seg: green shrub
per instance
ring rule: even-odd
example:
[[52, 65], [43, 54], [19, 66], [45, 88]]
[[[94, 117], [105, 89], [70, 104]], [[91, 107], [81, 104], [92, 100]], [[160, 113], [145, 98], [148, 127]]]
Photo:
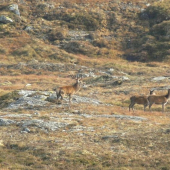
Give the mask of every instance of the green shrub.
[[154, 41], [156, 42], [152, 43], [147, 43], [143, 45], [143, 51], [147, 51], [150, 60], [159, 61], [163, 61], [167, 57], [170, 44], [170, 41], [169, 43], [165, 42]]
[[158, 37], [159, 36], [163, 36], [170, 35], [170, 21], [164, 21], [160, 23], [153, 26], [150, 31], [150, 34]]
[[75, 26], [84, 25], [84, 27], [88, 30], [94, 30], [98, 29], [100, 24], [99, 22], [99, 18], [95, 18], [94, 16], [87, 13], [77, 13], [74, 15], [67, 14], [62, 18], [66, 21], [75, 25]]
[[77, 54], [82, 54], [90, 56], [96, 55], [98, 51], [98, 49], [99, 48], [95, 47], [88, 42], [73, 41], [68, 43], [63, 47], [67, 52], [69, 52]]
[[55, 29], [51, 30], [49, 34], [48, 33], [48, 37], [50, 41], [61, 40], [65, 39], [67, 35], [68, 31], [67, 29], [59, 28], [60, 29]]
[[108, 47], [109, 45], [109, 41], [103, 38], [101, 38], [93, 41], [93, 45], [99, 47], [99, 48]]
[[5, 94], [5, 95], [0, 96], [0, 106], [1, 108], [4, 107], [8, 106], [10, 103], [18, 99], [20, 96], [18, 92], [19, 91], [13, 91], [13, 92]]
[[27, 45], [23, 47], [16, 50], [12, 53], [13, 55], [22, 58], [20, 57], [30, 60], [30, 58], [38, 58], [39, 56], [35, 50], [29, 45]]
[[81, 12], [72, 14], [70, 13], [55, 12], [55, 13], [48, 14], [44, 16], [45, 19], [50, 20], [62, 20], [68, 23], [68, 27], [69, 26], [76, 28], [79, 28], [80, 26], [84, 26], [84, 29], [91, 30], [97, 30], [100, 26], [101, 20], [98, 15], [92, 14], [94, 13], [90, 14], [86, 12]]
[[150, 24], [150, 26], [154, 26], [152, 25], [157, 24], [169, 19], [170, 19], [170, 12], [169, 7], [170, 9], [170, 3], [156, 3], [155, 5], [151, 6], [150, 6], [144, 11], [139, 14], [139, 18], [141, 19], [148, 20]]

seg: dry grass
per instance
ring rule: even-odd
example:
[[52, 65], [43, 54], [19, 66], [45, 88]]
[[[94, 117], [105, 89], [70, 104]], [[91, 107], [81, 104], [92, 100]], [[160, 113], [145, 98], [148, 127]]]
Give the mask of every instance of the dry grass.
[[[15, 168], [19, 169], [21, 168], [34, 169], [39, 168], [44, 169], [48, 168], [57, 169], [74, 169], [80, 167], [83, 169], [121, 169], [125, 168], [132, 169], [160, 169], [164, 167], [168, 169], [169, 167], [168, 158], [169, 154], [168, 150], [169, 146], [167, 130], [169, 127], [169, 118], [161, 114], [160, 112], [154, 113], [154, 116], [150, 114], [137, 111], [136, 114], [150, 119], [146, 122], [136, 122], [124, 120], [117, 120], [113, 118], [85, 118], [81, 121], [75, 121], [74, 126], [77, 128], [73, 131], [68, 127], [62, 130], [55, 132], [45, 133], [37, 129], [36, 131], [28, 134], [21, 134], [18, 127], [1, 128], [1, 137], [5, 146], [0, 148], [0, 149], [4, 154], [0, 156], [1, 164], [1, 168]], [[119, 114], [123, 111], [115, 107], [115, 109]], [[76, 131], [79, 126], [84, 127], [84, 129]], [[42, 115], [53, 110], [40, 112]], [[11, 135], [15, 132], [15, 136]], [[88, 107], [88, 109], [94, 109], [89, 107]], [[103, 110], [106, 115], [107, 112]], [[58, 115], [57, 112], [54, 114]]]
[[[32, 133], [21, 133], [20, 126], [14, 126], [2, 127], [0, 135], [3, 146], [0, 146], [1, 155], [0, 158], [0, 165], [1, 169], [77, 169], [114, 169], [118, 170], [127, 168], [131, 170], [139, 169], [143, 170], [147, 169], [162, 170], [170, 168], [169, 159], [169, 120], [170, 122], [169, 111], [170, 108], [167, 104], [166, 112], [162, 114], [159, 106], [153, 106], [153, 112], [144, 112], [142, 107], [136, 105], [134, 113], [128, 111], [129, 97], [134, 94], [148, 94], [150, 88], [167, 85], [162, 81], [158, 84], [146, 79], [145, 74], [140, 76], [140, 79], [134, 83], [133, 81], [125, 82], [120, 86], [108, 87], [93, 86], [89, 88], [81, 90], [78, 94], [82, 96], [91, 97], [99, 100], [105, 103], [111, 103], [112, 106], [101, 105], [97, 106], [89, 103], [73, 104], [70, 111], [67, 106], [59, 107], [44, 107], [38, 109], [39, 118], [46, 121], [51, 120], [50, 116], [51, 114], [60, 121], [68, 122], [67, 117], [64, 113], [69, 112], [74, 114], [74, 118], [70, 121], [68, 126], [55, 132], [45, 132], [37, 128], [29, 127]], [[52, 75], [27, 75], [21, 74], [17, 76], [1, 76], [1, 95], [10, 91], [17, 89], [26, 89], [25, 85], [29, 83], [33, 85], [27, 88], [31, 90], [43, 90], [52, 89], [52, 86], [59, 85], [71, 84], [75, 81], [65, 76], [68, 74], [64, 72], [62, 77], [58, 77], [56, 72]], [[136, 63], [132, 63], [122, 62], [117, 61], [119, 66], [121, 63], [121, 68], [117, 67], [124, 72], [127, 70], [132, 73], [133, 80], [138, 79], [137, 71], [146, 70], [150, 70], [147, 77], [158, 76], [162, 70], [162, 74], [168, 70], [162, 63], [158, 70], [154, 67], [150, 68], [146, 64]], [[138, 122], [129, 120], [100, 117], [95, 117], [95, 115], [115, 115], [138, 116], [148, 119], [146, 121]], [[34, 114], [35, 110], [27, 110], [21, 109], [14, 112], [18, 114], [22, 113], [26, 114]], [[84, 117], [79, 118], [80, 114], [77, 114], [77, 110], [81, 113], [85, 113], [92, 116], [88, 118]], [[10, 114], [10, 112], [2, 111], [0, 115]], [[166, 91], [157, 91], [158, 94], [166, 93]], [[126, 94], [122, 91], [130, 91]], [[153, 64], [157, 67], [157, 63]], [[155, 72], [151, 69], [153, 68]]]
[[[94, 105], [90, 103], [86, 103], [72, 104], [70, 110], [67, 104], [59, 105], [52, 103], [32, 109], [23, 109], [9, 110], [5, 108], [1, 108], [0, 116], [4, 115], [7, 120], [10, 114], [30, 114], [32, 119], [38, 119], [46, 121], [66, 122], [69, 125], [54, 132], [45, 130], [29, 125], [30, 133], [23, 133], [20, 125], [1, 126], [0, 131], [0, 169], [26, 169], [30, 170], [35, 169], [49, 169], [72, 170], [78, 169], [85, 170], [126, 170], [170, 170], [170, 128], [169, 124], [170, 120], [170, 107], [167, 103], [165, 114], [161, 112], [161, 106], [153, 105], [152, 112], [147, 111], [143, 113], [143, 106], [135, 105], [135, 112], [129, 112], [128, 109], [130, 96], [138, 94], [143, 95], [149, 94], [149, 90], [154, 87], [159, 88], [164, 87], [169, 85], [169, 79], [155, 82], [151, 80], [153, 77], [162, 76], [169, 76], [169, 66], [168, 62], [152, 62], [148, 63], [132, 62], [126, 61], [119, 57], [125, 53], [118, 42], [123, 39], [114, 40], [108, 44], [101, 39], [96, 42], [98, 46], [102, 45], [109, 48], [101, 48], [98, 55], [91, 56], [80, 54], [71, 54], [55, 46], [51, 45], [47, 39], [43, 41], [37, 36], [37, 32], [28, 33], [22, 29], [31, 22], [30, 8], [33, 3], [42, 3], [42, 1], [27, 1], [28, 6], [21, 5], [21, 10], [23, 18], [23, 26], [19, 21], [15, 26], [11, 25], [0, 27], [7, 35], [1, 37], [0, 51], [1, 63], [7, 66], [0, 68], [1, 75], [0, 84], [0, 97], [16, 90], [21, 90], [50, 91], [57, 86], [70, 85], [76, 81], [70, 78], [70, 76], [80, 71], [84, 74], [94, 71], [97, 76], [104, 75], [100, 72], [107, 72], [111, 68], [115, 69], [109, 76], [126, 76], [130, 79], [119, 84], [109, 84], [115, 81], [114, 79], [98, 82], [94, 77], [84, 78], [84, 82], [87, 83], [87, 87], [80, 90], [77, 95], [84, 97], [89, 97], [101, 101], [101, 105]], [[18, 62], [29, 63], [32, 59], [36, 59], [39, 65], [41, 61], [47, 63], [73, 63], [73, 70], [66, 69], [58, 71], [46, 69], [41, 69], [23, 66], [22, 70], [10, 67]], [[93, 1], [89, 0], [83, 1], [76, 0], [68, 1], [62, 0], [56, 3], [54, 0], [49, 0], [48, 3], [52, 3], [57, 7], [63, 3], [69, 7], [70, 3], [91, 3], [92, 8], [95, 3], [106, 3], [109, 1], [103, 0]], [[55, 27], [59, 25], [58, 21], [47, 22], [36, 18], [32, 23], [48, 26], [48, 25]], [[115, 115], [136, 116], [147, 119], [143, 121], [136, 121], [129, 119], [120, 119], [110, 116], [117, 116]], [[126, 34], [133, 35], [126, 30], [122, 31], [122, 28], [116, 28], [120, 30], [114, 33], [123, 36]], [[123, 30], [127, 22], [122, 16], [117, 16], [118, 21], [123, 24]], [[97, 30], [102, 35], [109, 35], [108, 30]], [[47, 33], [48, 29], [42, 31], [37, 24], [35, 28], [41, 31], [43, 35]], [[87, 70], [81, 70], [79, 65], [88, 66]], [[156, 91], [157, 94], [165, 94], [166, 90], [162, 91]], [[27, 118], [15, 118], [13, 119], [20, 121]], [[132, 0], [130, 1], [137, 4], [139, 0]], [[19, 31], [14, 30], [16, 25]], [[84, 113], [90, 117], [83, 116]], [[6, 1], [5, 6], [10, 2]], [[9, 3], [17, 2], [13, 0]], [[71, 13], [74, 10], [70, 9]]]

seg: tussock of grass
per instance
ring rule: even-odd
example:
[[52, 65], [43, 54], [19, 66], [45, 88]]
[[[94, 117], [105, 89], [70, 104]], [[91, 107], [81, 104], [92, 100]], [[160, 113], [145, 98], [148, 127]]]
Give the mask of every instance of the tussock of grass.
[[19, 98], [20, 96], [18, 92], [19, 91], [13, 91], [13, 92], [5, 94], [5, 95], [0, 96], [0, 107], [2, 108], [7, 106], [11, 103]]

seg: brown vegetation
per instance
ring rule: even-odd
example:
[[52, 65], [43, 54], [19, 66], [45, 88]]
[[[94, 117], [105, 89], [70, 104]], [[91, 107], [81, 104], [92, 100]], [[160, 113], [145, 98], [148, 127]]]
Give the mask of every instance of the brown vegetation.
[[[119, 170], [127, 169], [132, 170], [170, 170], [169, 152], [170, 148], [169, 104], [167, 102], [166, 112], [162, 113], [159, 105], [152, 105], [154, 112], [143, 111], [143, 105], [136, 105], [136, 112], [129, 112], [128, 108], [130, 103], [129, 98], [137, 94], [146, 95], [151, 88], [165, 89], [169, 84], [169, 34], [168, 30], [169, 24], [169, 0], [162, 2], [151, 0], [144, 2], [140, 0], [124, 1], [96, 0], [88, 0], [84, 1], [76, 0], [69, 1], [63, 0], [58, 1], [52, 0], [45, 1], [37, 0], [4, 0], [0, 5], [0, 15], [6, 15], [15, 21], [7, 24], [0, 23], [0, 55], [1, 59], [0, 72], [0, 124], [2, 119], [15, 121], [18, 123], [0, 127], [0, 154], [0, 169], [59, 169], [70, 170], [74, 169], [91, 170], [108, 170], [112, 169]], [[87, 83], [86, 87], [82, 88], [77, 95], [81, 97], [99, 100], [97, 104], [81, 102], [73, 101], [71, 110], [59, 104], [48, 102], [41, 106], [12, 109], [7, 108], [11, 103], [23, 101], [18, 91], [23, 90], [34, 91], [32, 95], [36, 99], [40, 92], [47, 92], [52, 93], [54, 87], [74, 84], [67, 75], [75, 75], [78, 71], [84, 74], [83, 82]], [[37, 124], [28, 126], [29, 132], [23, 131], [21, 124], [25, 120], [67, 123], [65, 127], [59, 128], [55, 131], [51, 131], [47, 128], [39, 128]], [[8, 5], [18, 3], [21, 17], [17, 16], [14, 12], [8, 10]], [[154, 81], [152, 77], [165, 76], [165, 80]], [[136, 121], [134, 117], [144, 118], [142, 121]], [[158, 91], [157, 95], [161, 96], [164, 91]], [[147, 8], [148, 2], [152, 5]], [[26, 97], [31, 98], [31, 94]]]

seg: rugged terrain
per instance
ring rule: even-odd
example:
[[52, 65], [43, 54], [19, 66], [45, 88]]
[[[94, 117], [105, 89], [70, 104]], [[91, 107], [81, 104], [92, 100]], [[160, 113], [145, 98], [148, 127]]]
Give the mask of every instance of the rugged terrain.
[[[75, 169], [100, 170], [166, 170], [170, 169], [170, 107], [168, 103], [163, 114], [159, 105], [153, 105], [151, 113], [148, 108], [144, 113], [142, 105], [135, 105], [135, 112], [129, 111], [130, 95], [149, 95], [149, 90], [154, 89], [156, 94], [165, 94], [170, 87], [169, 54], [169, 9], [170, 1], [118, 1], [62, 1], [57, 2], [52, 0], [44, 1], [19, 0], [14, 1], [0, 0], [0, 55], [1, 59], [0, 68], [1, 79], [0, 84], [0, 169], [45, 169], [57, 169], [70, 170]], [[66, 97], [62, 104], [56, 100], [55, 89], [61, 86], [74, 84], [75, 80], [71, 77], [77, 74], [82, 75], [84, 84], [79, 92], [74, 97], [70, 109]]]

